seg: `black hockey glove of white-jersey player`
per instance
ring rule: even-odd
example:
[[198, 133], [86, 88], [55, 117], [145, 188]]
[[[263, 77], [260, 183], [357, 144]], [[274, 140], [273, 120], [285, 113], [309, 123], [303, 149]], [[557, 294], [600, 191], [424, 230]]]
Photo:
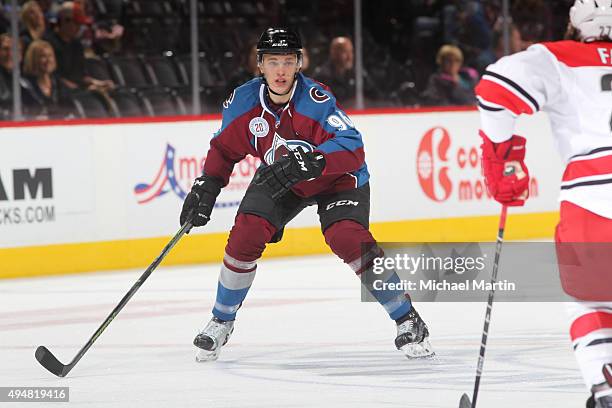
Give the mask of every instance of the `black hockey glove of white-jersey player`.
[[315, 152], [305, 152], [298, 148], [281, 157], [269, 166], [262, 166], [257, 172], [254, 178], [255, 184], [266, 186], [270, 191], [274, 200], [278, 199], [286, 193], [294, 185], [299, 182], [319, 177], [322, 173], [325, 166], [325, 160], [323, 154]]
[[180, 224], [183, 225], [188, 221], [190, 214], [193, 214], [191, 220], [192, 225], [197, 227], [206, 225], [210, 218], [216, 199], [220, 192], [223, 183], [218, 179], [205, 174], [195, 179], [191, 190], [185, 198], [180, 216]]

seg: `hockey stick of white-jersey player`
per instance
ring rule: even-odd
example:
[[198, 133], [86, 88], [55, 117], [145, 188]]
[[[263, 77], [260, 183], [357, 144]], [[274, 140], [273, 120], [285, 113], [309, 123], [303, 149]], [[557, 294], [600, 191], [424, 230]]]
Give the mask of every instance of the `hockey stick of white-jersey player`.
[[39, 346], [35, 353], [35, 357], [42, 366], [52, 373], [59, 377], [64, 377], [69, 373], [107, 327], [123, 308], [170, 251], [182, 237], [192, 227], [191, 218], [190, 216], [187, 222], [183, 225], [174, 236], [166, 245], [160, 254], [139, 278], [124, 296], [119, 303], [68, 365], [64, 365], [44, 346]]
[[[471, 402], [467, 394], [463, 394], [460, 400], [459, 408], [475, 408], [478, 394], [483, 367], [491, 315], [495, 289], [495, 284], [497, 277], [505, 227], [507, 215], [507, 206], [503, 204], [500, 216], [496, 244], [496, 248], [491, 279], [492, 289], [489, 291], [482, 335], [476, 375], [472, 399]], [[515, 174], [520, 179], [526, 176], [517, 162], [507, 162], [504, 171], [504, 175], [509, 176]], [[528, 196], [526, 191], [523, 198]]]
[[[499, 223], [496, 245], [496, 249], [491, 279], [492, 288], [489, 292], [487, 306], [486, 310], [482, 335], [476, 375], [472, 399], [471, 402], [467, 394], [463, 394], [460, 400], [459, 408], [475, 408], [477, 399], [484, 361], [490, 321], [494, 295], [495, 291], [494, 289], [495, 285], [494, 284], [497, 280], [497, 275], [502, 245], [507, 213], [507, 206], [503, 204], [502, 208]], [[506, 170], [505, 174], [508, 174], [508, 170]]]

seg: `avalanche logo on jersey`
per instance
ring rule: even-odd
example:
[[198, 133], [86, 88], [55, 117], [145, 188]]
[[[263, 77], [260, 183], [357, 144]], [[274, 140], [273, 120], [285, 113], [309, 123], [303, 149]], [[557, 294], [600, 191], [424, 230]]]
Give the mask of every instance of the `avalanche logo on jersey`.
[[314, 146], [306, 141], [302, 140], [292, 139], [294, 140], [287, 140], [283, 138], [277, 133], [275, 132], [271, 147], [266, 151], [263, 158], [265, 163], [269, 165], [273, 163], [279, 158], [285, 155], [287, 155], [290, 150], [294, 150], [300, 148], [304, 152], [310, 152], [314, 151]]

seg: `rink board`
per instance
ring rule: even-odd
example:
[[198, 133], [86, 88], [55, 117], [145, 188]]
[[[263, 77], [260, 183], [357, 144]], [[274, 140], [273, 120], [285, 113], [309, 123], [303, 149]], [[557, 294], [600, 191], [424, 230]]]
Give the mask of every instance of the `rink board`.
[[[139, 267], [149, 264], [176, 229], [182, 200], [204, 162], [209, 142], [220, 123], [218, 116], [201, 119], [168, 118], [145, 121], [55, 123], [50, 126], [29, 123], [2, 127], [2, 147], [0, 151], [0, 277], [11, 277]], [[463, 109], [454, 111], [417, 112], [411, 111], [373, 111], [351, 115], [356, 127], [362, 132], [366, 149], [366, 158], [371, 175], [371, 219], [373, 231], [378, 240], [431, 241], [469, 241], [494, 240], [499, 206], [487, 195], [480, 172], [478, 112]], [[510, 239], [551, 238], [557, 219], [557, 199], [561, 165], [553, 149], [548, 122], [543, 114], [521, 121], [517, 131], [528, 136], [527, 162], [532, 175], [531, 196], [526, 207], [512, 209], [508, 229]], [[212, 220], [205, 228], [193, 232], [179, 244], [165, 262], [179, 264], [216, 261], [220, 258], [239, 203], [259, 163], [258, 159], [248, 157], [235, 167], [230, 183], [220, 195]], [[321, 236], [315, 209], [310, 207], [292, 221], [283, 242], [269, 246], [265, 256], [288, 256], [329, 252]]]

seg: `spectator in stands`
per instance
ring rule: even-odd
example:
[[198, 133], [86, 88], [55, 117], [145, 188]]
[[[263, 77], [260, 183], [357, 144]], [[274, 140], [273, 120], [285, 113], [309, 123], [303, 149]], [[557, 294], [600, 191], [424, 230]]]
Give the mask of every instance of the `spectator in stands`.
[[511, 13], [513, 22], [516, 24], [521, 34], [522, 42], [522, 48], [525, 49], [535, 43], [550, 40], [552, 36], [553, 23], [552, 21], [553, 15], [549, 4], [543, 0], [515, 0], [512, 5]]
[[[12, 38], [9, 34], [2, 34], [0, 37], [0, 118], [8, 118], [12, 109], [13, 99], [13, 60], [12, 47], [13, 43]], [[19, 52], [18, 57], [19, 64], [21, 61], [22, 54], [21, 51], [21, 42], [18, 45]]]
[[85, 71], [85, 56], [83, 46], [78, 38], [81, 25], [90, 23], [91, 21], [83, 12], [79, 5], [71, 1], [68, 1], [63, 3], [58, 12], [57, 19], [57, 26], [54, 32], [51, 33], [48, 38], [53, 47], [57, 57], [58, 69], [58, 75], [64, 85], [72, 89], [81, 88], [85, 88], [90, 90], [103, 91], [109, 90], [114, 88], [114, 83], [109, 80], [100, 80], [87, 75]]
[[24, 76], [27, 86], [23, 96], [24, 110], [27, 115], [39, 119], [45, 119], [62, 118], [67, 116], [67, 108], [69, 97], [69, 90], [59, 79], [55, 73], [57, 65], [53, 48], [48, 42], [41, 40], [34, 40], [26, 52], [23, 67]]
[[46, 21], [42, 10], [39, 4], [35, 0], [30, 0], [23, 5], [21, 12], [21, 20], [24, 27], [20, 34], [23, 46], [26, 51], [32, 41], [43, 39], [46, 33]]
[[[124, 27], [118, 23], [117, 19], [109, 16], [96, 16], [92, 4], [92, 0], [77, 0], [77, 3], [80, 3], [82, 8], [87, 16], [90, 16], [92, 23], [89, 27], [90, 31], [86, 31], [85, 35], [91, 38], [85, 40], [91, 42], [91, 50], [95, 55], [113, 54], [121, 52], [124, 31]], [[121, 7], [120, 3], [115, 2], [115, 7]]]
[[256, 44], [252, 44], [248, 49], [248, 53], [246, 55], [246, 59], [243, 63], [238, 69], [228, 80], [228, 88], [226, 93], [228, 94], [232, 91], [237, 87], [243, 84], [251, 79], [260, 75], [260, 71], [257, 62], [257, 51]]
[[[315, 69], [312, 76], [332, 89], [339, 103], [345, 108], [351, 108], [355, 107], [356, 83], [354, 67], [354, 47], [351, 39], [347, 37], [341, 36], [333, 39], [330, 44], [329, 57], [328, 61]], [[378, 94], [368, 75], [364, 69], [364, 93], [366, 98], [375, 99]]]
[[329, 59], [327, 62], [316, 69], [313, 76], [323, 83], [331, 88], [339, 102], [345, 107], [352, 104], [355, 97], [354, 47], [351, 39], [347, 37], [336, 37], [330, 42]]
[[500, 21], [501, 9], [502, 4], [501, 0], [471, 0], [466, 2], [464, 6], [459, 7], [456, 15], [457, 37], [452, 41], [445, 41], [446, 43], [456, 45], [460, 47], [464, 55], [464, 59], [468, 65], [474, 66], [478, 66], [479, 59], [484, 58], [491, 57], [494, 52], [493, 37], [495, 28]]
[[[493, 49], [484, 51], [476, 58], [475, 66], [480, 73], [484, 72], [485, 68], [505, 55], [503, 30], [501, 27], [493, 32]], [[520, 32], [514, 24], [511, 24], [509, 35], [509, 55], [513, 54], [522, 50], [522, 40]]]
[[0, 100], [3, 104], [8, 100], [9, 102], [12, 98], [10, 93], [12, 89], [12, 72], [13, 68], [12, 49], [12, 39], [9, 34], [0, 34]]
[[10, 19], [8, 15], [7, 11], [4, 7], [0, 7], [0, 34], [9, 32], [10, 30]]
[[124, 31], [124, 27], [115, 21], [98, 21], [94, 26], [93, 51], [98, 54], [107, 54], [116, 53], [120, 51], [122, 47], [122, 42]]
[[76, 10], [81, 10], [84, 17], [81, 19], [85, 22], [81, 27], [80, 41], [84, 48], [84, 53], [87, 58], [95, 58], [99, 55], [115, 53], [121, 50], [121, 39], [123, 35], [124, 28], [115, 21], [97, 21], [94, 16], [94, 9], [90, 0], [74, 0]]
[[311, 76], [311, 74], [309, 70], [310, 66], [310, 59], [309, 55], [308, 50], [305, 46], [303, 46], [302, 51], [302, 63], [301, 72], [305, 74], [307, 76]]
[[426, 88], [422, 95], [425, 105], [432, 105], [445, 106], [452, 105], [471, 105], [475, 103], [474, 88], [478, 80], [478, 75], [475, 69], [462, 67], [464, 61], [462, 52], [458, 47], [451, 45], [444, 45], [439, 49], [436, 60], [439, 67], [439, 71], [431, 75]]
[[58, 1], [59, 0], [34, 0], [38, 3], [47, 23], [52, 22], [51, 19], [55, 18], [54, 17], [53, 7], [57, 5]]
[[87, 57], [95, 57], [95, 54], [93, 50], [94, 30], [94, 26], [95, 24], [93, 14], [93, 9], [90, 2], [87, 0], [74, 0], [74, 8], [79, 10], [82, 17], [83, 24], [81, 25], [79, 38], [84, 48], [84, 55]]

